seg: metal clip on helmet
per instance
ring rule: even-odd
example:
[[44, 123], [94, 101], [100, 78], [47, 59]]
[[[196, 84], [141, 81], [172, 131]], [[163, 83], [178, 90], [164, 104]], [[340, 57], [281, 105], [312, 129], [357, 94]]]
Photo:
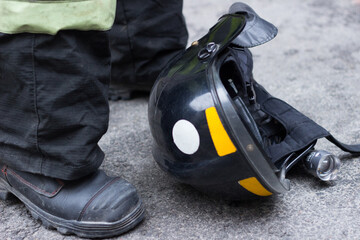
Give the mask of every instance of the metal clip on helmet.
[[344, 150], [353, 153], [360, 153], [360, 145], [346, 145], [339, 142], [323, 128], [283, 101], [272, 96], [252, 78], [253, 58], [248, 48], [262, 44], [274, 38], [278, 30], [270, 23], [262, 19], [248, 6], [242, 3], [237, 3], [230, 7], [230, 13], [220, 18], [204, 37], [194, 43], [182, 54], [175, 59], [163, 70], [153, 88], [149, 102], [149, 122], [154, 141], [153, 156], [160, 167], [181, 182], [188, 184], [208, 194], [231, 200], [243, 200], [258, 196], [268, 196], [289, 191], [289, 182], [285, 177], [288, 170], [294, 165], [303, 159], [314, 175], [321, 175], [325, 181], [335, 177], [328, 175], [338, 168], [338, 162], [326, 155], [311, 154], [317, 139], [325, 137]]

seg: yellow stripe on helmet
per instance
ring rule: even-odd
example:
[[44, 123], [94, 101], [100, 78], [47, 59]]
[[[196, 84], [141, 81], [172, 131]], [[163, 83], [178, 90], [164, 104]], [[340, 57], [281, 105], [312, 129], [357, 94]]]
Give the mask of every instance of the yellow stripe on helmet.
[[206, 117], [211, 136], [216, 150], [219, 156], [223, 156], [236, 152], [236, 148], [227, 133], [223, 125], [215, 108], [216, 107], [209, 107], [211, 108], [206, 109], [205, 114], [206, 112]]
[[243, 180], [238, 181], [239, 184], [247, 190], [252, 193], [259, 196], [269, 196], [273, 194], [266, 189], [262, 185], [255, 177], [251, 177]]

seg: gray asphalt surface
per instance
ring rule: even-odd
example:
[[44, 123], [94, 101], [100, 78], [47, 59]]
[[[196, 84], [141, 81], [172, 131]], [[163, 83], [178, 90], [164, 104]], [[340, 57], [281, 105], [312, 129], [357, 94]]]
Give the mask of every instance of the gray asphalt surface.
[[[152, 141], [147, 120], [147, 97], [141, 96], [130, 101], [112, 102], [109, 130], [100, 143], [107, 156], [102, 168], [112, 175], [120, 175], [134, 184], [142, 197], [147, 210], [145, 221], [135, 229], [118, 238], [121, 239], [316, 239], [360, 239], [360, 157], [351, 157], [326, 141], [320, 141], [316, 147], [330, 151], [340, 156], [342, 164], [338, 180], [330, 183], [323, 183], [303, 172], [302, 168], [296, 168], [289, 173], [288, 177], [291, 181], [291, 190], [284, 194], [254, 202], [230, 203], [210, 198], [187, 186], [176, 182], [158, 168], [151, 155], [151, 147]], [[264, 45], [252, 49], [254, 56], [254, 77], [272, 94], [283, 99], [329, 130], [343, 142], [360, 144], [360, 0], [297, 0], [289, 1], [271, 0], [265, 1], [255, 0], [247, 2], [263, 17], [278, 27], [279, 33], [275, 39]], [[21, 202], [15, 199], [10, 201], [0, 201], [0, 239], [78, 239], [73, 236], [63, 236], [55, 231], [46, 229], [38, 222], [32, 219]], [[204, 35], [207, 31], [234, 1], [198, 0], [184, 0], [184, 10], [190, 34], [189, 43]]]

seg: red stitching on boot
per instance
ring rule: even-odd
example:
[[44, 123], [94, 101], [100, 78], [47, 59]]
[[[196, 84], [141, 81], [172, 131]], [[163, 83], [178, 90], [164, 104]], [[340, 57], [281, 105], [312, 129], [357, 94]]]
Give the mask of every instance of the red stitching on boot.
[[11, 173], [23, 183], [37, 190], [38, 191], [48, 195], [54, 196], [63, 186], [64, 184], [62, 181], [58, 180], [58, 182], [60, 185], [58, 188], [51, 193], [48, 192], [44, 190], [39, 188], [27, 181], [17, 174], [12, 170], [11, 169], [7, 169], [7, 171], [11, 171]]
[[7, 176], [7, 166], [5, 165], [1, 170], [4, 175]]

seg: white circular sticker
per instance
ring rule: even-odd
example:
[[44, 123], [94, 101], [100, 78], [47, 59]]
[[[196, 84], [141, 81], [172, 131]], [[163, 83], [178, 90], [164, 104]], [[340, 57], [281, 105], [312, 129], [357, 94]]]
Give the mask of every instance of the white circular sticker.
[[190, 122], [182, 119], [177, 122], [176, 123], [173, 128], [172, 132], [173, 140], [176, 146], [177, 146], [179, 150], [186, 154], [191, 154], [195, 153], [198, 149], [200, 145], [200, 137], [198, 132], [194, 125]]

